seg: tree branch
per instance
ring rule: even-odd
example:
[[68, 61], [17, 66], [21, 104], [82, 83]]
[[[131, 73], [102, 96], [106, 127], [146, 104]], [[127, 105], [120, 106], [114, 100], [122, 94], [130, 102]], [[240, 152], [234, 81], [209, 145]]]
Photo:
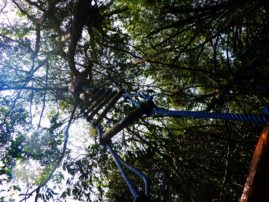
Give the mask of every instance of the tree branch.
[[36, 192], [37, 194], [36, 198], [35, 196], [35, 200], [36, 202], [38, 198], [38, 194], [41, 188], [44, 187], [53, 176], [54, 173], [61, 163], [66, 153], [67, 145], [69, 137], [69, 129], [74, 118], [74, 116], [76, 109], [76, 105], [74, 105], [71, 115], [69, 120], [65, 131], [64, 140], [63, 149], [61, 154], [58, 160], [54, 165], [50, 173], [46, 179], [41, 183], [32, 191], [28, 194], [22, 194], [20, 195], [24, 195], [24, 199], [21, 200], [21, 202], [29, 198]]

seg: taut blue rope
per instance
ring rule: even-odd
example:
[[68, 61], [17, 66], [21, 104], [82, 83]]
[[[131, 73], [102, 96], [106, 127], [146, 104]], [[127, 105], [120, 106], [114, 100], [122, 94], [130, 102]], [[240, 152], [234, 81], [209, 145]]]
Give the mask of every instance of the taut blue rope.
[[113, 150], [109, 144], [106, 144], [106, 148], [108, 149], [112, 156], [121, 174], [129, 189], [134, 198], [137, 198], [138, 194], [135, 189], [130, 180], [128, 176], [124, 171], [119, 160], [117, 155]]
[[119, 161], [127, 168], [134, 173], [140, 177], [141, 177], [144, 183], [145, 187], [145, 195], [150, 198], [150, 187], [148, 179], [146, 175], [140, 170], [134, 167], [133, 167], [125, 162], [119, 155], [118, 157]]
[[[150, 115], [157, 115], [173, 117], [190, 117], [200, 119], [218, 119], [235, 121], [250, 122], [248, 123], [264, 124], [269, 120], [269, 116], [267, 113], [258, 115], [254, 114], [249, 114], [229, 113], [208, 112], [204, 111], [198, 111], [178, 110], [180, 111], [167, 109], [155, 106], [152, 111]], [[128, 94], [125, 94], [125, 100], [131, 103], [133, 106], [137, 107], [139, 106], [141, 102], [136, 101], [132, 99], [132, 95]], [[152, 96], [149, 96], [143, 93], [144, 92], [141, 92], [137, 93], [137, 96], [140, 97], [145, 100], [152, 100]]]
[[[149, 183], [148, 179], [143, 172], [136, 168], [135, 168], [128, 164], [114, 151], [109, 143], [105, 143], [105, 145], [107, 149], [111, 154], [114, 160], [114, 161], [118, 168], [122, 176], [122, 177], [127, 185], [134, 199], [134, 202], [149, 202], [150, 200], [150, 190]], [[132, 172], [140, 177], [141, 177], [144, 182], [145, 187], [144, 189], [144, 193], [137, 192], [128, 176], [124, 170], [122, 166], [123, 165]], [[103, 132], [102, 127], [99, 125], [94, 126], [97, 128], [100, 139], [102, 138]]]
[[186, 117], [210, 119], [219, 119], [235, 121], [250, 122], [250, 123], [265, 124], [268, 120], [268, 116], [262, 114], [260, 115], [248, 114], [228, 113], [204, 112], [206, 111], [180, 111], [164, 109], [164, 108], [155, 107], [152, 112], [152, 115], [158, 115], [174, 117]]

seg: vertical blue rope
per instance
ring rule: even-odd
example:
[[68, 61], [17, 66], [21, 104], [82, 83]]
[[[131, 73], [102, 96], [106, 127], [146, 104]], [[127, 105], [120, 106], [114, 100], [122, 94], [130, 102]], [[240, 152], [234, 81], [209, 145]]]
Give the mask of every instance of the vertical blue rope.
[[112, 155], [113, 158], [118, 168], [119, 169], [122, 176], [128, 187], [134, 198], [137, 198], [138, 194], [132, 184], [129, 178], [125, 172], [124, 171], [121, 165], [117, 155], [112, 149], [110, 145], [108, 144], [106, 144], [107, 149], [109, 150]]
[[[150, 195], [150, 189], [148, 179], [144, 174], [143, 172], [136, 168], [135, 168], [128, 164], [115, 152], [114, 151], [110, 145], [111, 144], [105, 144], [106, 147], [111, 154], [121, 174], [131, 193], [133, 197], [135, 202], [142, 202], [149, 201]], [[132, 184], [128, 176], [123, 169], [122, 165], [123, 165], [132, 172], [141, 177], [144, 182], [145, 188], [145, 194], [142, 194], [136, 191], [136, 190]], [[98, 133], [101, 139], [103, 132], [102, 127], [99, 125], [97, 125], [95, 126], [98, 131]]]
[[119, 161], [127, 168], [134, 173], [140, 177], [141, 177], [144, 183], [145, 187], [145, 193], [147, 197], [150, 197], [150, 189], [149, 182], [147, 177], [142, 171], [138, 169], [133, 167], [125, 162], [119, 155], [118, 157]]

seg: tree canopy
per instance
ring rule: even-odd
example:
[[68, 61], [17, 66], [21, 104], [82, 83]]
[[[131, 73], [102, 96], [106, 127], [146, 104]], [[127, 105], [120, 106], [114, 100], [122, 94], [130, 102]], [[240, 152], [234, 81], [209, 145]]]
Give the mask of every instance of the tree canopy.
[[[103, 147], [99, 145], [97, 133], [75, 107], [75, 102], [68, 90], [68, 86], [76, 75], [87, 74], [91, 84], [104, 88], [118, 88], [130, 93], [145, 92], [153, 96], [154, 102], [159, 106], [168, 108], [210, 112], [267, 113], [264, 107], [269, 104], [269, 2], [262, 0], [221, 0], [217, 1], [141, 0], [2, 0], [0, 4], [0, 200], [31, 201], [70, 201], [131, 201], [132, 197], [119, 172], [112, 158]], [[242, 192], [252, 154], [263, 125], [220, 120], [204, 120], [150, 116], [141, 119], [119, 133], [112, 141], [113, 147], [126, 162], [142, 170], [150, 179], [153, 201], [238, 201]], [[108, 114], [102, 126], [106, 128], [110, 127], [129, 113], [134, 107], [120, 99], [112, 114]], [[129, 173], [132, 181], [141, 190], [142, 180]]]

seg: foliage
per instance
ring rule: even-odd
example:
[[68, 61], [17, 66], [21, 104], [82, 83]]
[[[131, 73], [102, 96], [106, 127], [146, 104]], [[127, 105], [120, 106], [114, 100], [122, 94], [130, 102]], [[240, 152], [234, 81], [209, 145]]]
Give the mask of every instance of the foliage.
[[[52, 199], [62, 201], [72, 199], [79, 201], [131, 201], [131, 196], [118, 171], [111, 157], [99, 143], [96, 132], [85, 123], [78, 110], [70, 117], [74, 102], [68, 91], [68, 85], [75, 75], [86, 72], [93, 84], [104, 88], [111, 87], [121, 88], [131, 93], [143, 91], [153, 95], [155, 103], [159, 106], [177, 109], [200, 110], [215, 112], [259, 113], [269, 101], [268, 41], [269, 31], [269, 4], [265, 1], [209, 1], [119, 0], [115, 1], [89, 0], [16, 0], [0, 2], [0, 113], [0, 185], [7, 184], [8, 188], [0, 188], [6, 195], [6, 199], [14, 199], [6, 193], [21, 194], [20, 200], [48, 201]], [[243, 188], [252, 152], [262, 126], [228, 121], [161, 118], [157, 117], [146, 117], [127, 128], [113, 139], [113, 147], [126, 162], [144, 171], [151, 181], [152, 201], [238, 201]], [[120, 99], [112, 113], [108, 114], [102, 126], [109, 128], [134, 108]], [[142, 181], [128, 172], [133, 183], [142, 189]], [[37, 172], [17, 174], [28, 165]]]

